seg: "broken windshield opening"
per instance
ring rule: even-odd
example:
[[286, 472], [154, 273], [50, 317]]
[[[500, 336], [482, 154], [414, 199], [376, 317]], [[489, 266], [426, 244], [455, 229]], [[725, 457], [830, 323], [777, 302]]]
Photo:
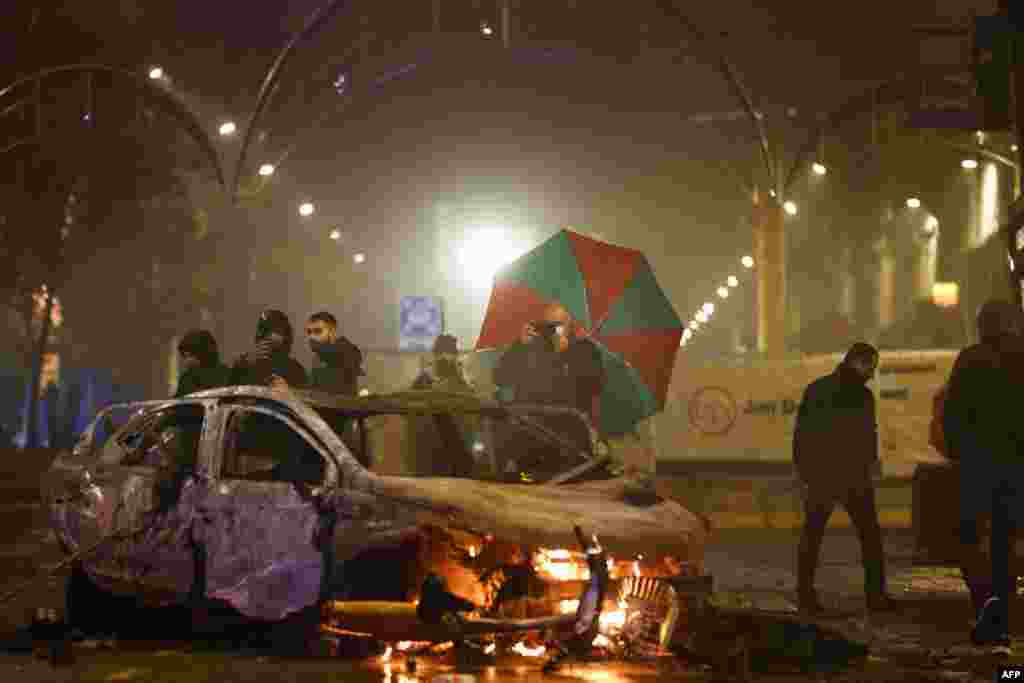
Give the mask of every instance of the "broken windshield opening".
[[[512, 416], [493, 417], [477, 413], [389, 414], [356, 419], [340, 411], [318, 406], [312, 406], [342, 440], [356, 458], [378, 473], [419, 477], [453, 477], [519, 483], [540, 483], [580, 466], [593, 456], [590, 431], [587, 425], [573, 415], [534, 415], [523, 413]], [[587, 479], [608, 478], [612, 476], [605, 467], [597, 466], [582, 477]]]

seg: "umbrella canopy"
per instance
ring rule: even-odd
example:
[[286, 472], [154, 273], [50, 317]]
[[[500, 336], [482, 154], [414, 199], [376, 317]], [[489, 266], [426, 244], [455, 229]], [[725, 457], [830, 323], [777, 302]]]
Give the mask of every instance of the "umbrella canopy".
[[684, 326], [657, 282], [649, 263], [641, 252], [596, 240], [565, 228], [551, 238], [508, 265], [497, 274], [476, 349], [499, 348], [517, 342], [525, 324], [542, 318], [548, 305], [562, 304], [600, 350], [608, 379], [599, 399], [598, 426], [603, 433], [614, 436], [631, 430], [641, 420], [662, 410]]

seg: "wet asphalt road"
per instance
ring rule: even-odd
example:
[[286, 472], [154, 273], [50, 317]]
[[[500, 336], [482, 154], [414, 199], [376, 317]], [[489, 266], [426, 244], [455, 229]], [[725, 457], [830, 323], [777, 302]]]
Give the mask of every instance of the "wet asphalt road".
[[[74, 646], [75, 665], [56, 669], [31, 654], [0, 654], [0, 683], [47, 681], [290, 681], [331, 680], [380, 683], [572, 680], [615, 682], [710, 680], [705, 672], [671, 658], [642, 663], [604, 662], [571, 665], [554, 675], [544, 676], [539, 669], [544, 660], [509, 656], [494, 662], [457, 662], [451, 654], [419, 658], [416, 673], [410, 673], [402, 656], [385, 663], [381, 658], [322, 656], [295, 658], [270, 650], [241, 649], [224, 644], [194, 643], [178, 640], [106, 643], [91, 641]], [[844, 614], [843, 619], [880, 650], [902, 647], [907, 653], [963, 650], [970, 610], [955, 573], [914, 570], [910, 565], [912, 542], [907, 531], [890, 531], [885, 538], [892, 594], [904, 599], [904, 607], [896, 614], [869, 619], [864, 616], [859, 550], [854, 533], [836, 530], [826, 536], [819, 579], [824, 602]], [[796, 532], [786, 530], [719, 531], [707, 554], [707, 570], [715, 576], [717, 590], [725, 602], [774, 610], [791, 608]], [[0, 505], [0, 594], [61, 559], [40, 507], [25, 503]], [[942, 671], [958, 673], [954, 680], [991, 680], [992, 662], [980, 662], [969, 653], [960, 653], [959, 668], [947, 656], [941, 665], [923, 669], [912, 660], [912, 672], [893, 654], [868, 661], [867, 668], [832, 677], [828, 680], [950, 680]], [[64, 573], [35, 583], [16, 599], [0, 606], [0, 631], [9, 635], [25, 626], [28, 609], [45, 606], [62, 606]], [[757, 680], [811, 680], [800, 676], [757, 676]]]

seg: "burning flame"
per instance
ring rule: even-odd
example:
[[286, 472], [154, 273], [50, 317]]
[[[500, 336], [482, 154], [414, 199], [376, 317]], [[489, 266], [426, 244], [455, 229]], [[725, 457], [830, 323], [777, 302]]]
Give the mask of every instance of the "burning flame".
[[559, 604], [560, 612], [563, 614], [567, 614], [574, 613], [578, 609], [579, 603], [579, 599], [575, 599], [571, 600], [561, 600]]
[[600, 629], [621, 629], [625, 625], [626, 617], [626, 611], [622, 609], [610, 612], [604, 612], [600, 615], [599, 622]]
[[525, 657], [542, 657], [546, 652], [546, 648], [543, 644], [532, 648], [526, 645], [524, 642], [520, 641], [511, 648], [513, 652]]
[[384, 653], [380, 657], [381, 662], [386, 662], [390, 661], [393, 649], [389, 644]]
[[488, 655], [494, 654], [496, 650], [496, 643], [489, 643], [484, 649], [484, 653]]
[[602, 634], [598, 634], [592, 642], [592, 646], [606, 648], [611, 646], [611, 642], [606, 636]]
[[640, 569], [640, 565], [639, 561], [634, 561], [633, 564], [633, 574], [636, 578], [641, 576]]
[[548, 549], [540, 548], [534, 556], [534, 567], [537, 572], [558, 581], [584, 581], [589, 580], [590, 576], [589, 568], [577, 559], [571, 551], [564, 549]]
[[479, 553], [479, 549], [475, 546], [471, 545], [468, 549], [468, 553], [470, 557], [471, 558], [475, 558]]

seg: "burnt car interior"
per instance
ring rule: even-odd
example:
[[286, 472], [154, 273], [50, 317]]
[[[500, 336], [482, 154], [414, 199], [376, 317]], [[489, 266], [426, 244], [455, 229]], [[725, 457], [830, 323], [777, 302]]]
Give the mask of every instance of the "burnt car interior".
[[225, 478], [253, 481], [269, 481], [297, 483], [315, 485], [322, 483], [325, 477], [325, 463], [320, 453], [288, 424], [273, 416], [265, 413], [240, 410], [233, 413], [228, 424], [221, 475]]
[[126, 466], [147, 466], [165, 469], [195, 468], [204, 421], [204, 410], [202, 406], [187, 404], [173, 406], [162, 410], [141, 415], [134, 424], [128, 425], [117, 438], [115, 443], [120, 452], [119, 464]]

